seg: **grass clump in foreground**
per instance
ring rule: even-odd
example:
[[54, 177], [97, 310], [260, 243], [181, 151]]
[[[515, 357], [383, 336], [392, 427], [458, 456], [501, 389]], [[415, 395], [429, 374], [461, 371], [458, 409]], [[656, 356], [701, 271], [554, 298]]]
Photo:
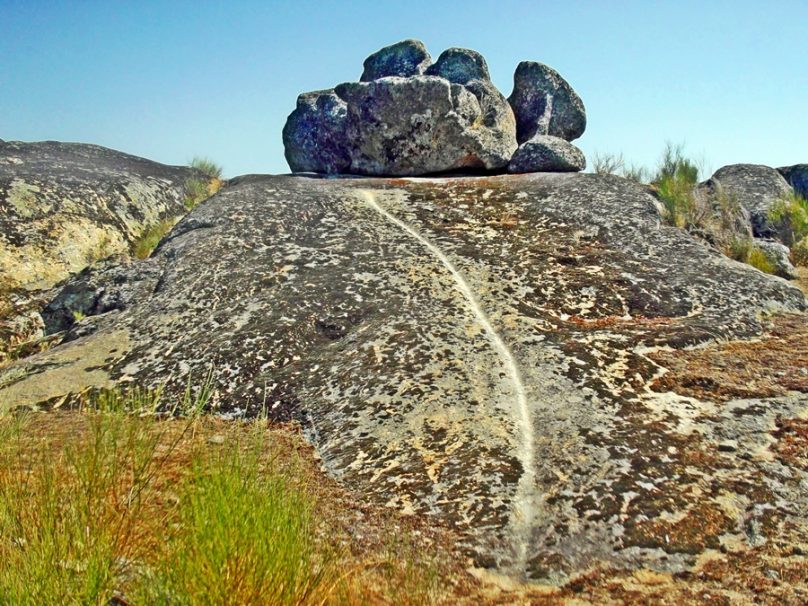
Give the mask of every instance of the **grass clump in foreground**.
[[341, 511], [331, 501], [321, 505], [318, 492], [323, 482], [300, 456], [301, 439], [264, 421], [234, 422], [200, 416], [209, 394], [204, 389], [192, 397], [190, 390], [169, 415], [156, 413], [167, 405], [160, 391], [105, 392], [92, 397], [82, 410], [0, 416], [0, 605], [29, 606], [45, 604], [107, 605], [114, 598], [129, 605], [354, 604], [430, 604], [438, 601], [437, 568], [422, 552], [344, 545], [347, 534], [332, 517]]

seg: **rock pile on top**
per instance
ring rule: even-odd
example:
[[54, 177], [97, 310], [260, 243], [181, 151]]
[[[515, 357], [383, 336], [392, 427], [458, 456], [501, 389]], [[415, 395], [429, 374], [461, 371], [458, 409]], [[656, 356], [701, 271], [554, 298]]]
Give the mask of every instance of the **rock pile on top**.
[[343, 173], [382, 176], [411, 176], [462, 170], [482, 170], [488, 172], [558, 172], [579, 171], [585, 168], [584, 154], [569, 142], [583, 135], [586, 124], [585, 108], [579, 96], [555, 70], [538, 62], [520, 62], [514, 77], [514, 88], [508, 100], [492, 83], [485, 57], [471, 49], [447, 48], [434, 63], [422, 41], [405, 40], [376, 51], [365, 60], [360, 82], [344, 83], [330, 89], [301, 94], [282, 132], [286, 158], [293, 172]]

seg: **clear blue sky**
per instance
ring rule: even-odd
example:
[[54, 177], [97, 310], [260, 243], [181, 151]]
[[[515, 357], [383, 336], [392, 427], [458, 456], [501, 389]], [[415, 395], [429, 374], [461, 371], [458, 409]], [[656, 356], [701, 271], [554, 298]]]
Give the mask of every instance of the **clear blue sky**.
[[0, 0], [0, 138], [8, 140], [58, 140], [96, 143], [167, 163], [185, 164], [195, 155], [206, 155], [223, 165], [227, 176], [251, 172], [287, 172], [280, 132], [299, 92], [330, 87], [344, 81], [359, 79], [364, 57], [381, 47], [407, 37], [423, 39], [434, 58], [449, 46], [471, 47], [486, 55], [495, 84], [508, 96], [514, 69], [519, 60], [537, 60], [555, 67], [581, 95], [587, 108], [588, 129], [578, 143], [590, 158], [593, 152], [622, 152], [628, 160], [653, 165], [666, 141], [685, 142], [688, 151], [714, 169], [728, 163], [751, 162], [776, 166], [808, 161], [808, 1], [570, 1], [373, 1], [155, 2]]

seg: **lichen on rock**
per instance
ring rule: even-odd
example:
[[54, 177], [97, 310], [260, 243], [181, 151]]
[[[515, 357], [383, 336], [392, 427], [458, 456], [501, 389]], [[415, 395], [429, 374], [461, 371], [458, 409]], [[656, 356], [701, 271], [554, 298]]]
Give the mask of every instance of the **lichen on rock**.
[[[549, 90], [544, 80], [519, 78], [520, 85], [508, 101], [491, 82], [487, 64], [482, 55], [470, 49], [450, 48], [443, 52], [433, 65], [424, 44], [414, 40], [406, 40], [379, 50], [367, 58], [360, 82], [340, 84], [333, 89], [301, 94], [283, 129], [285, 156], [293, 172], [310, 172], [383, 176], [412, 176], [457, 171], [505, 172], [517, 147], [517, 135], [524, 124], [552, 123], [553, 132], [568, 139], [580, 136], [585, 125], [583, 106], [568, 84], [549, 68], [561, 84]], [[554, 171], [554, 165], [547, 163], [543, 166], [533, 163], [531, 170]], [[565, 171], [586, 162], [565, 163]], [[516, 75], [525, 71], [521, 63]], [[549, 134], [546, 127], [540, 134]]]

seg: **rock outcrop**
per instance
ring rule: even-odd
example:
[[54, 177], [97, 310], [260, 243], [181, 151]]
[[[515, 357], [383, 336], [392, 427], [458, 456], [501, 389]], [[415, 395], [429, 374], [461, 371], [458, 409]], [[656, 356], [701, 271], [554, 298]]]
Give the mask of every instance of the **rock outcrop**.
[[[520, 63], [511, 104], [492, 84], [485, 58], [474, 50], [453, 48], [444, 51], [433, 65], [425, 46], [420, 41], [406, 40], [377, 51], [366, 59], [359, 83], [342, 83], [333, 89], [301, 94], [282, 132], [286, 158], [293, 172], [345, 173], [375, 176], [411, 176], [458, 171], [505, 173], [517, 146], [518, 125], [513, 111], [518, 109], [524, 129], [532, 129], [532, 134], [559, 136], [569, 140], [581, 135], [585, 126], [583, 104], [568, 84], [553, 70], [537, 63]], [[539, 77], [530, 66], [540, 66], [543, 75]], [[552, 164], [545, 163], [546, 167], [532, 170], [553, 171]], [[584, 162], [565, 163], [565, 170]], [[535, 157], [535, 152], [525, 151], [523, 157]], [[583, 156], [576, 147], [575, 156]]]
[[[370, 175], [392, 174], [397, 175], [418, 175], [469, 168], [496, 169], [506, 166], [516, 146], [513, 115], [504, 98], [485, 97], [488, 111], [484, 113], [480, 102], [471, 90], [442, 78], [427, 76], [414, 76], [409, 78], [383, 78], [369, 83], [344, 83], [334, 90], [347, 107], [346, 127], [351, 173]], [[479, 82], [481, 91], [485, 84]]]
[[473, 50], [460, 48], [450, 48], [441, 53], [437, 61], [426, 70], [425, 74], [441, 77], [453, 83], [464, 85], [473, 80], [491, 81], [487, 63], [481, 54]]
[[776, 226], [769, 220], [768, 213], [776, 203], [792, 193], [792, 188], [777, 170], [763, 165], [737, 164], [722, 167], [712, 175], [710, 179], [700, 186], [715, 195], [726, 195], [741, 205], [745, 212], [749, 214], [751, 231], [756, 238], [772, 238], [777, 234]]
[[799, 195], [808, 200], [808, 164], [798, 164], [792, 166], [777, 168], [778, 172], [780, 173]]
[[[66, 404], [84, 390], [124, 384], [165, 385], [165, 394], [177, 393], [211, 373], [218, 412], [248, 416], [266, 409], [274, 419], [297, 419], [318, 450], [327, 469], [343, 482], [400, 511], [436, 515], [455, 527], [478, 564], [555, 583], [596, 563], [681, 571], [723, 546], [739, 549], [759, 544], [772, 524], [804, 522], [806, 470], [772, 463], [765, 456], [775, 419], [804, 415], [808, 396], [795, 390], [780, 397], [713, 402], [650, 389], [667, 371], [651, 355], [688, 346], [758, 335], [766, 313], [805, 311], [805, 295], [787, 283], [721, 256], [680, 230], [661, 225], [653, 199], [644, 188], [617, 177], [570, 173], [415, 181], [377, 179], [345, 180], [258, 176], [241, 178], [180, 221], [152, 257], [118, 273], [86, 274], [64, 287], [52, 305], [56, 329], [77, 304], [86, 317], [70, 327], [67, 343], [0, 369], [0, 401], [5, 407]], [[127, 302], [107, 314], [106, 295]], [[128, 283], [136, 297], [119, 292]]]
[[48, 142], [33, 143], [7, 142], [0, 145], [0, 201], [3, 211], [0, 215], [0, 274], [5, 287], [33, 290], [48, 288], [86, 267], [92, 262], [117, 253], [128, 252], [132, 243], [148, 228], [167, 218], [179, 217], [188, 211], [183, 204], [186, 180], [197, 173], [190, 168], [169, 166], [94, 145]]
[[47, 297], [45, 290], [98, 261], [116, 254], [127, 253], [142, 233], [164, 220], [176, 219], [188, 212], [184, 204], [186, 180], [200, 176], [196, 170], [185, 167], [168, 166], [98, 146], [47, 141], [36, 143], [0, 142], [0, 306], [0, 358], [9, 347], [41, 335], [44, 327], [39, 312]]
[[508, 172], [513, 173], [544, 172], [577, 172], [585, 169], [586, 165], [584, 154], [575, 146], [561, 138], [547, 135], [536, 135], [518, 147], [514, 154], [508, 167]]
[[797, 273], [795, 268], [790, 259], [790, 249], [785, 245], [774, 240], [754, 239], [754, 247], [761, 251], [767, 262], [770, 265], [772, 274], [790, 280], [797, 278]]
[[369, 56], [364, 62], [364, 69], [359, 81], [366, 82], [390, 76], [408, 77], [422, 74], [432, 63], [430, 56], [422, 42], [415, 40], [406, 40], [383, 48]]
[[582, 101], [569, 84], [553, 69], [541, 63], [530, 61], [523, 61], [518, 64], [514, 77], [514, 88], [508, 99], [515, 113], [517, 124], [517, 139], [520, 144], [530, 139], [536, 134], [554, 136], [570, 141], [579, 138], [584, 132], [586, 125], [585, 109]]

